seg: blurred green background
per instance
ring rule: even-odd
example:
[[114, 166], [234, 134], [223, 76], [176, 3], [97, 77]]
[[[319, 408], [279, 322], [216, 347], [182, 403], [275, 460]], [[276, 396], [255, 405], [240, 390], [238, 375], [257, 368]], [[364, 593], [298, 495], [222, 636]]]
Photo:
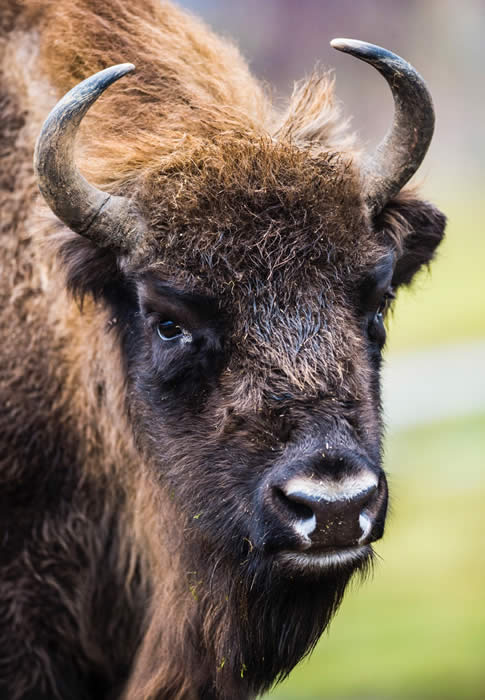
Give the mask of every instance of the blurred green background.
[[416, 179], [423, 193], [449, 216], [448, 236], [430, 273], [422, 273], [411, 291], [401, 292], [390, 325], [384, 385], [384, 406], [387, 417], [386, 463], [391, 489], [391, 510], [385, 538], [376, 548], [379, 556], [372, 579], [347, 591], [341, 610], [309, 659], [302, 662], [268, 697], [295, 700], [395, 700], [430, 698], [476, 700], [485, 699], [485, 240], [483, 199], [485, 192], [485, 110], [484, 69], [485, 3], [481, 0], [405, 0], [182, 0], [182, 4], [206, 19], [217, 30], [235, 39], [248, 59], [255, 74], [275, 87], [275, 101], [288, 94], [294, 80], [309, 74], [316, 63], [336, 69], [337, 93], [362, 142], [371, 148], [382, 138], [392, 118], [392, 102], [387, 86], [372, 68], [328, 48], [329, 39], [340, 36], [357, 38], [386, 46], [414, 64], [426, 78], [436, 104], [437, 124], [434, 141]]

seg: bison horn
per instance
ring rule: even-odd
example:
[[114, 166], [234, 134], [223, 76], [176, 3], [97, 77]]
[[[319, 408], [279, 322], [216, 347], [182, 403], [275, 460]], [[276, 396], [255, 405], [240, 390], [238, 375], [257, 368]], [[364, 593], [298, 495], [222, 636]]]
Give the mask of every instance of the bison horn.
[[431, 97], [423, 79], [411, 65], [395, 54], [378, 46], [355, 40], [339, 38], [331, 41], [331, 47], [350, 54], [373, 65], [387, 81], [393, 95], [395, 112], [392, 126], [373, 154], [365, 160], [363, 173], [366, 200], [372, 213], [378, 214], [389, 199], [396, 195], [418, 169], [428, 149], [434, 130], [434, 111]]
[[93, 75], [77, 85], [60, 100], [45, 120], [36, 144], [34, 156], [34, 167], [40, 192], [53, 212], [72, 230], [90, 239], [97, 245], [127, 252], [135, 247], [140, 231], [140, 224], [129, 200], [125, 197], [112, 195], [98, 189], [89, 183], [77, 169], [74, 159], [74, 141], [80, 124], [88, 109], [111, 84], [135, 69], [132, 64], [127, 63], [110, 67]]

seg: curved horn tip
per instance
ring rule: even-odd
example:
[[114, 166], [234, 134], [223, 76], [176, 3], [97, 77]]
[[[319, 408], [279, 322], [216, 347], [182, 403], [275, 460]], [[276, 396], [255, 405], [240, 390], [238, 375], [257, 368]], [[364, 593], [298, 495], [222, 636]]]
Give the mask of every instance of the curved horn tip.
[[336, 38], [330, 41], [330, 45], [334, 48], [341, 51], [345, 51], [350, 48], [354, 48], [356, 49], [367, 43], [362, 41], [345, 38]]
[[135, 70], [135, 65], [127, 62], [127, 63], [118, 64], [114, 65], [109, 68], [105, 69], [108, 70], [117, 70], [123, 75], [124, 75], [131, 72]]
[[66, 94], [58, 104], [58, 107], [63, 108], [65, 103], [70, 101], [73, 94], [78, 95], [87, 89], [94, 99], [86, 102], [86, 107], [90, 106], [104, 90], [121, 78], [134, 71], [136, 67], [131, 63], [122, 63], [113, 65], [101, 70], [85, 79], [74, 87], [71, 91]]
[[380, 60], [387, 61], [391, 59], [396, 59], [404, 63], [404, 60], [383, 47], [367, 42], [359, 40], [344, 38], [336, 38], [331, 41], [330, 45], [337, 50], [347, 53], [370, 63], [375, 63]]
[[123, 63], [121, 64], [117, 64], [106, 68], [87, 78], [89, 82], [95, 77], [100, 85], [107, 79], [109, 85], [110, 84], [130, 73], [135, 70], [135, 65], [131, 63]]

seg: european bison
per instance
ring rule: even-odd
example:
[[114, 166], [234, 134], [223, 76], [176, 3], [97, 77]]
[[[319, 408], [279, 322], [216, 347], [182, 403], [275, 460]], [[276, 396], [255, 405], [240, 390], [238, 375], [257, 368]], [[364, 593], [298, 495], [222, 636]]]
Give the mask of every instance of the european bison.
[[170, 3], [153, 0], [3, 0], [0, 37], [1, 231], [0, 326], [0, 472], [1, 476], [0, 697], [15, 700], [250, 698], [284, 676], [313, 647], [334, 612], [353, 573], [369, 566], [372, 542], [382, 535], [387, 503], [386, 481], [381, 465], [380, 358], [385, 339], [384, 315], [397, 289], [431, 259], [444, 231], [444, 216], [410, 191], [400, 192], [423, 159], [433, 131], [433, 105], [422, 79], [405, 61], [383, 49], [357, 41], [336, 40], [333, 46], [373, 65], [389, 83], [395, 101], [394, 125], [375, 153], [362, 157], [354, 148], [332, 97], [332, 80], [318, 74], [296, 87], [285, 113], [275, 110], [236, 49]]

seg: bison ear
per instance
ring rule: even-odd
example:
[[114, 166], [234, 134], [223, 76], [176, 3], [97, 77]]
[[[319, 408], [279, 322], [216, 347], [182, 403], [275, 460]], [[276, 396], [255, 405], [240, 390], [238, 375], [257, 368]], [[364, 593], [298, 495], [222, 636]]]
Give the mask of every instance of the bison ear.
[[92, 295], [96, 300], [108, 296], [114, 286], [120, 282], [121, 275], [117, 258], [114, 252], [109, 248], [101, 248], [82, 236], [60, 227], [62, 232], [54, 240], [55, 250], [62, 262], [66, 275], [66, 285], [69, 292], [82, 304], [85, 296]]
[[392, 286], [396, 288], [403, 284], [410, 284], [416, 272], [425, 265], [429, 264], [433, 258], [436, 250], [443, 238], [447, 218], [435, 207], [429, 203], [419, 199], [411, 191], [403, 191], [392, 200], [388, 204], [376, 219], [376, 226], [380, 239], [388, 245], [390, 244], [396, 249], [396, 264], [392, 280]]

